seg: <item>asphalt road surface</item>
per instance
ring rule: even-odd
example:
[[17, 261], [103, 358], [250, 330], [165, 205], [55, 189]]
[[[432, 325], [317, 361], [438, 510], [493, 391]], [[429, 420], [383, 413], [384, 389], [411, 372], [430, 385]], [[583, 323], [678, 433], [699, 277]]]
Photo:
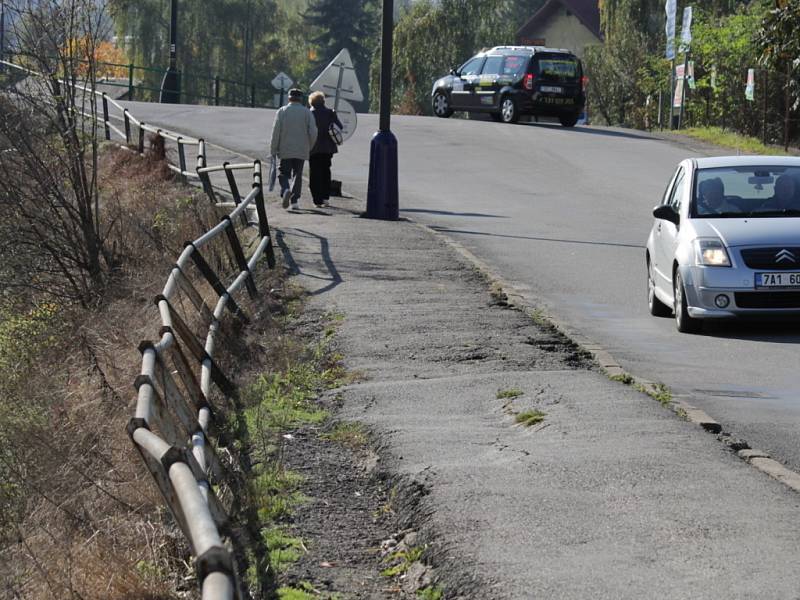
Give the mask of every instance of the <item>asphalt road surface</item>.
[[[504, 125], [486, 121], [395, 116], [391, 123], [399, 144], [401, 214], [432, 226], [454, 238], [569, 325], [606, 347], [630, 373], [664, 383], [721, 422], [724, 429], [800, 471], [800, 323], [715, 323], [701, 335], [678, 334], [672, 319], [651, 317], [646, 310], [644, 246], [652, 221], [651, 208], [659, 202], [668, 178], [681, 158], [706, 153], [633, 131], [595, 127], [564, 128], [554, 124]], [[273, 111], [128, 103], [133, 113], [146, 121], [174, 128], [255, 157], [265, 158]], [[370, 138], [377, 128], [377, 115], [359, 115], [359, 128], [334, 159], [334, 174], [354, 196], [366, 198]]]

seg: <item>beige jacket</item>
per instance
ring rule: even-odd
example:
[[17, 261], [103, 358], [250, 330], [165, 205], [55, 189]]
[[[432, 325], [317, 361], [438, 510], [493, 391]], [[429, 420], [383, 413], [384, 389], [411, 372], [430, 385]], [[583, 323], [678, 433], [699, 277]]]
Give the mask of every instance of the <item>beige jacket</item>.
[[297, 102], [291, 102], [277, 111], [273, 125], [270, 148], [271, 155], [283, 159], [302, 159], [306, 161], [309, 157], [310, 151], [317, 139], [317, 128], [314, 117], [309, 109]]

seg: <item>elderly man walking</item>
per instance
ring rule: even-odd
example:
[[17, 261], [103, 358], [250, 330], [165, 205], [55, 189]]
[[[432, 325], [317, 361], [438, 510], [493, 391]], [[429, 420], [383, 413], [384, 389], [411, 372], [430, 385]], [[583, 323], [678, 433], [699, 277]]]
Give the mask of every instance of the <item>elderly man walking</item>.
[[297, 210], [302, 187], [302, 174], [305, 160], [309, 159], [310, 151], [317, 139], [317, 128], [314, 117], [308, 108], [303, 105], [303, 92], [298, 89], [290, 89], [288, 96], [288, 104], [277, 111], [273, 125], [270, 150], [272, 155], [279, 159], [278, 177], [283, 204], [283, 208], [292, 210]]

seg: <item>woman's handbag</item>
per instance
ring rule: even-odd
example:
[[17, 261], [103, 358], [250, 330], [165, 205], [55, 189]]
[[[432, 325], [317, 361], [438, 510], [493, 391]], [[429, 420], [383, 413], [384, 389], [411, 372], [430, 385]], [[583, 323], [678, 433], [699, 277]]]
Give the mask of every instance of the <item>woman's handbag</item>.
[[331, 123], [328, 128], [328, 132], [331, 139], [337, 146], [342, 145], [343, 141], [342, 129], [335, 123]]

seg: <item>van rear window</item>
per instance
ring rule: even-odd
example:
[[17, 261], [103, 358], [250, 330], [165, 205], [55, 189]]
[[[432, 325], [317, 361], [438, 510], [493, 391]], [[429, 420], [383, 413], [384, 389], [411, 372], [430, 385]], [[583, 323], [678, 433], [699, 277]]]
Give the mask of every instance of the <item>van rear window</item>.
[[510, 55], [505, 57], [502, 74], [509, 76], [521, 76], [526, 68], [529, 57]]
[[556, 81], [577, 80], [579, 76], [580, 69], [578, 61], [575, 59], [557, 57], [537, 58], [539, 78]]

